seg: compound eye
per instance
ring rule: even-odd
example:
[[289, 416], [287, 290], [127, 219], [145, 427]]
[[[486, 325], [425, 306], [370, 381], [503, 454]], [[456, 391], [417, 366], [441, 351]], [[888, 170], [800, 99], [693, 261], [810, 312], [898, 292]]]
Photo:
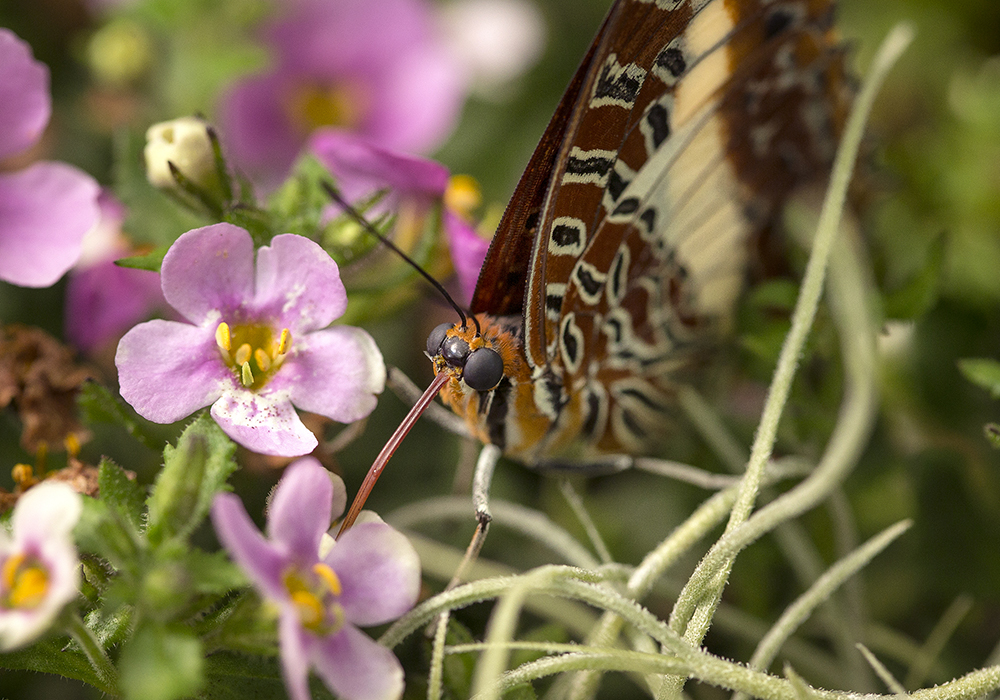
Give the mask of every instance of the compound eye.
[[446, 323], [442, 323], [435, 327], [430, 333], [427, 339], [426, 346], [427, 354], [432, 357], [437, 355], [446, 336], [447, 331], [452, 327], [452, 324]]
[[470, 348], [468, 342], [459, 337], [452, 336], [444, 339], [441, 345], [440, 352], [446, 361], [454, 367], [461, 367], [465, 364], [470, 352]]
[[489, 391], [496, 387], [504, 376], [502, 358], [498, 353], [490, 348], [483, 347], [472, 352], [466, 361], [463, 373], [463, 378], [468, 386], [477, 391]]

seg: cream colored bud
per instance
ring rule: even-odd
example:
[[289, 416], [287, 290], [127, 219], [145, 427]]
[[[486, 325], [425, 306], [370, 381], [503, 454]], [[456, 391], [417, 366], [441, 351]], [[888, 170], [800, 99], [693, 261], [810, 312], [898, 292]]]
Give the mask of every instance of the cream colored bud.
[[195, 117], [184, 117], [153, 125], [147, 130], [144, 154], [148, 179], [156, 188], [177, 189], [177, 182], [171, 172], [168, 163], [172, 163], [182, 175], [196, 185], [211, 193], [220, 190], [212, 144], [208, 134], [208, 123]]

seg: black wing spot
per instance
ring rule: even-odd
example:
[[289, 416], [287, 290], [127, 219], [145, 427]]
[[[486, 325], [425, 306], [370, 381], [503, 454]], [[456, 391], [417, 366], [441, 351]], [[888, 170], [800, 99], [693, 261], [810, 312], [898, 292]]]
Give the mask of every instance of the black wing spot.
[[658, 148], [670, 135], [669, 118], [669, 114], [665, 106], [659, 102], [650, 107], [646, 118], [652, 132], [650, 132], [654, 149]]
[[766, 18], [764, 30], [766, 39], [769, 39], [780, 33], [789, 27], [794, 19], [794, 15], [787, 10], [777, 9]]
[[660, 52], [656, 60], [656, 65], [667, 70], [675, 79], [679, 77], [686, 71], [686, 62], [680, 49], [673, 47], [669, 47]]
[[639, 199], [635, 197], [631, 197], [622, 201], [613, 211], [613, 215], [624, 215], [633, 213], [639, 209]]
[[593, 296], [597, 294], [601, 288], [601, 282], [594, 278], [590, 271], [581, 266], [577, 267], [576, 277], [579, 282], [581, 287], [588, 295]]
[[628, 184], [617, 171], [612, 170], [609, 174], [606, 190], [613, 200], [616, 201], [621, 195], [627, 186]]

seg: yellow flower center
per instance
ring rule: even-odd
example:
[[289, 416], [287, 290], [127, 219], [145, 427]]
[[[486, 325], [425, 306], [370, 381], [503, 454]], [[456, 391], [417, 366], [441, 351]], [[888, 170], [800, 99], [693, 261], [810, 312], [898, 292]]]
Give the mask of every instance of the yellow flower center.
[[222, 321], [216, 329], [215, 337], [222, 358], [247, 389], [260, 390], [280, 367], [291, 348], [292, 337], [288, 329], [283, 329], [276, 339], [272, 326], [265, 324], [241, 324], [230, 327], [228, 323]]
[[334, 571], [328, 566], [322, 563], [316, 563], [308, 573], [295, 569], [288, 570], [284, 577], [284, 583], [297, 610], [300, 620], [305, 628], [317, 634], [327, 636], [336, 633], [343, 625], [345, 620], [343, 610], [336, 599], [341, 595], [342, 589], [339, 579]]
[[0, 607], [11, 609], [34, 609], [45, 599], [49, 586], [49, 578], [48, 571], [34, 558], [28, 558], [24, 553], [11, 556], [3, 564], [0, 574], [0, 589], [4, 593], [0, 599]]
[[367, 110], [367, 101], [364, 90], [359, 85], [346, 82], [330, 84], [316, 82], [299, 84], [290, 91], [286, 104], [288, 117], [296, 129], [305, 134], [310, 133], [317, 128], [325, 126], [335, 126], [350, 130], [358, 128]]
[[467, 221], [471, 221], [475, 211], [482, 203], [482, 192], [477, 180], [469, 175], [457, 174], [450, 177], [444, 195], [444, 202], [448, 208]]

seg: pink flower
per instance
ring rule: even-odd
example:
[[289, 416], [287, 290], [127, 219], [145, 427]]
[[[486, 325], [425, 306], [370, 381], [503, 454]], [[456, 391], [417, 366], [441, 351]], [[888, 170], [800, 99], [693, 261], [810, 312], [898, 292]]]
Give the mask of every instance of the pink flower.
[[[94, 179], [74, 167], [59, 162], [37, 162], [17, 172], [0, 174], [0, 279], [22, 286], [45, 287], [54, 284], [80, 257], [82, 239], [98, 218], [97, 199], [99, 188]], [[50, 117], [49, 75], [46, 66], [32, 58], [30, 47], [9, 30], [0, 28], [0, 160], [23, 153], [38, 141]]]
[[81, 497], [64, 483], [43, 482], [24, 493], [15, 507], [12, 519], [13, 531], [11, 537], [0, 527], [0, 651], [6, 651], [28, 644], [46, 631], [63, 607], [77, 596], [79, 563], [71, 534], [82, 512]]
[[102, 193], [99, 198], [100, 214], [99, 221], [84, 238], [82, 255], [69, 275], [66, 292], [65, 332], [68, 339], [79, 349], [89, 352], [120, 336], [137, 323], [149, 317], [157, 309], [166, 305], [161, 288], [159, 276], [153, 271], [120, 267], [113, 261], [130, 255], [129, 245], [121, 231], [125, 208], [110, 193]]
[[[308, 149], [333, 176], [344, 198], [352, 203], [362, 201], [385, 189], [389, 194], [367, 213], [372, 217], [389, 212], [399, 214], [404, 210], [410, 218], [426, 216], [434, 206], [441, 206], [449, 179], [448, 169], [435, 161], [389, 150], [350, 133], [331, 129], [322, 129], [309, 140]], [[473, 227], [454, 212], [444, 210], [443, 225], [458, 278], [466, 301], [470, 300], [490, 242], [479, 236]]]
[[281, 17], [264, 28], [264, 38], [274, 52], [274, 67], [268, 72], [241, 81], [225, 96], [219, 110], [220, 127], [233, 163], [255, 181], [272, 188], [283, 177], [309, 135], [318, 127], [331, 126], [351, 131], [392, 149], [424, 153], [439, 145], [455, 125], [464, 99], [464, 70], [435, 31], [433, 6], [424, 0], [295, 0]]
[[342, 480], [326, 471], [315, 459], [305, 458], [290, 465], [275, 490], [267, 521], [267, 540], [254, 526], [237, 495], [220, 493], [214, 500], [211, 515], [218, 537], [264, 598], [278, 605], [280, 653], [286, 686], [291, 700], [308, 700], [307, 676], [311, 666], [335, 695], [346, 700], [386, 700], [399, 697], [403, 689], [403, 670], [394, 655], [354, 627], [382, 624], [400, 616], [416, 603], [420, 585], [420, 562], [407, 538], [376, 518], [354, 525], [321, 557], [321, 542], [331, 523], [331, 514], [341, 515], [347, 498]]
[[116, 357], [121, 394], [144, 418], [161, 423], [174, 422], [209, 404], [212, 416], [231, 438], [258, 453], [286, 456], [303, 455], [316, 447], [318, 441], [297, 416], [294, 406], [346, 423], [368, 416], [385, 384], [385, 366], [373, 339], [362, 329], [343, 326], [326, 327], [346, 310], [347, 298], [336, 264], [314, 241], [288, 233], [274, 237], [270, 246], [260, 248], [255, 256], [250, 234], [235, 225], [221, 223], [189, 231], [177, 239], [164, 258], [160, 271], [164, 298], [187, 322], [156, 320], [137, 325], [120, 340]]

